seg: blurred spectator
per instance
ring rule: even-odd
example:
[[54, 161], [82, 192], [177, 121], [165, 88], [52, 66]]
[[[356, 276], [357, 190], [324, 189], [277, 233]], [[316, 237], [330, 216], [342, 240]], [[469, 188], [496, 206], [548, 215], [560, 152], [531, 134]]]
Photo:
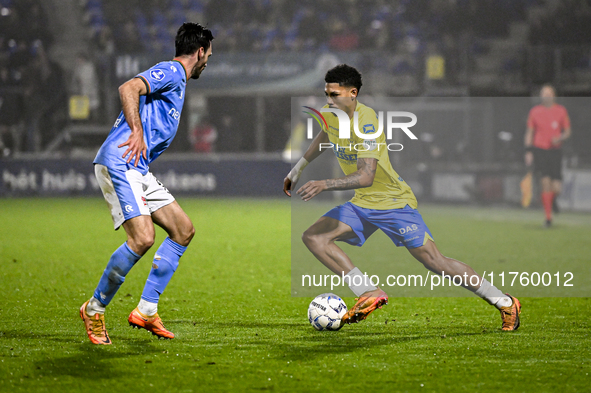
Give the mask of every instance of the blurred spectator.
[[14, 74], [10, 72], [7, 61], [0, 62], [0, 156], [6, 156], [21, 150], [22, 138], [23, 105], [22, 96], [20, 89], [20, 82], [14, 78]]
[[541, 19], [534, 21], [530, 29], [530, 42], [533, 44], [588, 44], [591, 39], [591, 7], [588, 2], [577, 0], [564, 0], [556, 3], [556, 6], [553, 12], [546, 15]]
[[118, 35], [116, 45], [118, 51], [125, 53], [135, 53], [143, 50], [143, 46], [141, 40], [140, 40], [138, 31], [133, 21], [129, 20], [124, 23], [122, 30]]
[[214, 1], [209, 1], [205, 9], [206, 19], [208, 21], [222, 24], [228, 26], [237, 21], [236, 12], [241, 2], [236, 2], [232, 0], [218, 0]]
[[22, 3], [29, 3], [30, 7], [23, 7], [22, 15], [21, 26], [26, 26], [26, 28], [21, 28], [25, 33], [29, 42], [32, 43], [37, 40], [41, 40], [45, 48], [49, 49], [53, 43], [53, 36], [48, 26], [48, 21], [47, 16], [40, 4], [34, 1], [26, 1]]
[[108, 26], [102, 26], [96, 34], [94, 38], [97, 48], [104, 56], [109, 56], [113, 54], [115, 50], [115, 45], [111, 28]]
[[68, 103], [66, 81], [60, 65], [49, 58], [42, 44], [38, 42], [35, 46], [35, 55], [27, 68], [27, 76], [23, 79], [26, 83], [24, 91], [25, 109], [25, 118], [27, 122], [27, 148], [31, 151], [39, 151], [49, 143], [54, 136], [66, 125]]
[[217, 147], [219, 151], [230, 152], [235, 152], [242, 151], [243, 146], [243, 133], [236, 132], [236, 128], [237, 126], [234, 117], [231, 115], [226, 113], [221, 116], [220, 121], [216, 128], [218, 131], [218, 140], [223, 144]]
[[[47, 58], [45, 51], [54, 41], [48, 25], [48, 20], [41, 1], [37, 0], [21, 0], [17, 1], [3, 1], [0, 5], [0, 146], [3, 154], [21, 151], [24, 140], [22, 131], [27, 128], [27, 145], [31, 151], [40, 149], [41, 137], [39, 123], [47, 107], [55, 113], [65, 112], [65, 101], [59, 97], [60, 90], [64, 90], [62, 70]], [[41, 95], [45, 88], [45, 96]], [[50, 123], [43, 127], [51, 127]], [[51, 85], [55, 80], [57, 85]]]
[[200, 153], [211, 153], [215, 151], [215, 143], [218, 136], [216, 128], [212, 125], [205, 116], [195, 127], [189, 134], [189, 141], [193, 147], [193, 151]]
[[298, 30], [299, 34], [299, 38], [303, 41], [303, 47], [310, 48], [316, 47], [319, 41], [327, 39], [327, 33], [324, 22], [320, 24], [317, 16], [312, 8], [304, 8], [303, 12], [303, 16], [300, 21]]
[[76, 67], [74, 69], [71, 86], [71, 95], [78, 95], [88, 97], [89, 111], [89, 120], [97, 120], [97, 114], [100, 104], [99, 88], [96, 70], [93, 62], [91, 62], [86, 54], [80, 53], [77, 57]]
[[[155, 0], [115, 2], [102, 0], [106, 23], [115, 32], [116, 48], [122, 52], [132, 53], [142, 50], [156, 51], [163, 47], [161, 42], [185, 20], [192, 19], [212, 26], [218, 38], [217, 51], [281, 51], [287, 48], [298, 51], [330, 49], [334, 51], [346, 51], [359, 48], [389, 48], [393, 51], [410, 30], [414, 30], [412, 39], [436, 40], [446, 33], [456, 37], [469, 32], [488, 37], [506, 35], [512, 22], [516, 20], [525, 20], [527, 4], [533, 4], [536, 0], [516, 1], [483, 0], [476, 2], [465, 0], [345, 0], [341, 1], [325, 0], [302, 0], [298, 2], [283, 0]], [[578, 23], [568, 31], [591, 31], [590, 23]], [[577, 1], [567, 0], [559, 8], [572, 13]], [[576, 20], [589, 21], [588, 6]], [[103, 15], [95, 8], [93, 12]]]
[[28, 38], [25, 29], [21, 28], [23, 21], [18, 10], [15, 8], [2, 7], [2, 12], [0, 15], [0, 33], [6, 40], [8, 42], [12, 40], [17, 41], [24, 41]]
[[359, 38], [357, 34], [352, 30], [348, 28], [343, 20], [337, 18], [333, 18], [330, 24], [330, 33], [329, 48], [333, 50], [340, 51], [344, 51], [353, 50], [357, 48], [359, 43]]

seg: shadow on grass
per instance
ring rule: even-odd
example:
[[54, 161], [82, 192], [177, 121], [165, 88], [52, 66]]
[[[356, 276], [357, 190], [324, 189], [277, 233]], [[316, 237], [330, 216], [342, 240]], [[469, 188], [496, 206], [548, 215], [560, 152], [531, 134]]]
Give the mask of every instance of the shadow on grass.
[[[77, 353], [67, 356], [44, 361], [37, 361], [35, 365], [39, 368], [49, 371], [55, 376], [62, 375], [85, 379], [115, 379], [127, 376], [129, 371], [120, 367], [121, 362], [117, 361], [119, 358], [125, 360], [131, 357], [137, 357], [143, 355], [151, 355], [162, 351], [162, 349], [154, 348], [151, 344], [144, 339], [132, 339], [118, 338], [117, 343], [110, 346], [97, 346], [90, 343], [82, 343], [77, 345]], [[118, 345], [120, 343], [126, 345]]]
[[[314, 336], [309, 336], [290, 341], [284, 344], [280, 344], [282, 356], [295, 360], [300, 360], [305, 361], [324, 356], [328, 353], [335, 355], [350, 353], [358, 351], [371, 352], [372, 348], [384, 346], [389, 346], [408, 343], [416, 341], [423, 341], [441, 338], [440, 334], [407, 335], [390, 332], [349, 332], [341, 337], [333, 335], [333, 332], [317, 332], [321, 334]], [[454, 338], [458, 338], [472, 336], [482, 336], [490, 334], [495, 332], [467, 332], [463, 333], [448, 334], [447, 337]], [[342, 333], [335, 332], [337, 335]]]
[[54, 345], [61, 345], [58, 343], [64, 343], [71, 344], [73, 340], [71, 336], [64, 334], [55, 333], [55, 334], [33, 332], [29, 331], [7, 330], [2, 330], [0, 337], [3, 339], [13, 339], [18, 341], [25, 340], [49, 340], [56, 343]]
[[254, 347], [272, 347], [278, 358], [286, 358], [306, 361], [325, 356], [329, 353], [336, 355], [361, 351], [369, 351], [375, 347], [389, 346], [417, 341], [435, 340], [444, 338], [451, 339], [460, 339], [473, 336], [486, 336], [500, 333], [495, 330], [485, 331], [449, 332], [454, 329], [465, 329], [465, 327], [432, 327], [430, 332], [417, 335], [414, 327], [391, 330], [368, 331], [345, 326], [341, 331], [333, 332], [328, 331], [322, 332], [315, 331], [308, 323], [303, 323], [298, 320], [289, 321], [265, 322], [234, 320], [217, 321], [203, 320], [190, 321], [182, 320], [177, 320], [173, 322], [179, 325], [193, 325], [197, 328], [220, 333], [216, 336], [211, 336], [200, 345], [207, 346], [215, 343], [224, 346], [235, 347], [238, 338], [240, 346], [234, 349], [249, 351]]
[[531, 230], [543, 232], [546, 231], [551, 231], [557, 229], [563, 228], [565, 226], [555, 224], [553, 223], [550, 227], [546, 227], [542, 221], [542, 219], [539, 224], [528, 223], [523, 225], [523, 228], [527, 230]]
[[198, 319], [194, 320], [171, 320], [166, 322], [167, 326], [179, 325], [194, 326], [197, 328], [218, 329], [244, 328], [261, 329], [275, 329], [273, 328], [281, 329], [288, 328], [292, 329], [304, 326], [308, 327], [309, 325], [294, 321], [293, 322], [285, 321], [275, 322], [261, 321], [259, 322], [255, 321], [233, 320], [217, 321]]
[[[21, 343], [32, 341], [45, 343], [44, 351], [36, 356], [44, 358], [30, 362], [33, 372], [44, 375], [61, 376], [69, 376], [84, 379], [114, 379], [126, 376], [129, 371], [117, 366], [119, 364], [118, 359], [124, 359], [163, 352], [161, 348], [157, 348], [144, 338], [132, 338], [118, 337], [115, 343], [109, 346], [98, 346], [87, 341], [80, 343], [78, 337], [74, 338], [66, 333], [39, 333], [18, 331], [12, 330], [8, 331], [4, 330], [2, 334], [2, 339], [11, 339]], [[64, 354], [69, 356], [59, 356]]]

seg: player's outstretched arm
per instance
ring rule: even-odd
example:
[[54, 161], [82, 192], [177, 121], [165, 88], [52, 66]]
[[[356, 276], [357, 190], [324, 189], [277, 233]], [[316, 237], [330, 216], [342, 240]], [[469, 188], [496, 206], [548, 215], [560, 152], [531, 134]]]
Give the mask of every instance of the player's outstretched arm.
[[126, 142], [117, 147], [128, 146], [122, 157], [128, 156], [127, 163], [131, 162], [134, 158], [136, 168], [142, 155], [146, 160], [147, 147], [144, 140], [142, 125], [139, 112], [139, 105], [140, 95], [147, 95], [147, 88], [144, 82], [137, 77], [128, 81], [119, 87], [119, 93], [122, 105], [123, 114], [131, 130], [131, 134]]
[[357, 163], [357, 171], [341, 178], [316, 181], [310, 181], [297, 190], [297, 194], [301, 196], [304, 201], [308, 201], [323, 191], [332, 190], [344, 190], [370, 187], [373, 183], [377, 167], [377, 159], [373, 158], [358, 158]]
[[322, 143], [329, 143], [328, 135], [324, 132], [320, 132], [313, 140], [311, 144], [306, 151], [304, 155], [292, 169], [284, 179], [284, 193], [291, 198], [291, 192], [297, 183], [302, 172], [305, 167], [318, 156], [323, 153], [325, 149], [320, 148]]

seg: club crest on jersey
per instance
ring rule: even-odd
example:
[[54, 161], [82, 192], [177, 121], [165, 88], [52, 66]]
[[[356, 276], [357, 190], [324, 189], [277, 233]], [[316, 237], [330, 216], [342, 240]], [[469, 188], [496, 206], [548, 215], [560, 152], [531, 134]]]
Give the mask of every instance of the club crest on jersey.
[[163, 79], [165, 75], [163, 71], [161, 70], [152, 70], [150, 73], [151, 77], [157, 81], [161, 81]]

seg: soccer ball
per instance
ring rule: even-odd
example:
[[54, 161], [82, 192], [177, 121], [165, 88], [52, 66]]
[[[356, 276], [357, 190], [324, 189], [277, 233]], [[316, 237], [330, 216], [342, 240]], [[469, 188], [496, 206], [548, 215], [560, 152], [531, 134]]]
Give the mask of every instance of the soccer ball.
[[309, 321], [314, 328], [319, 331], [328, 330], [336, 331], [342, 327], [341, 323], [341, 319], [347, 311], [347, 307], [344, 301], [337, 295], [330, 293], [326, 293], [317, 296], [310, 304], [308, 310], [308, 317]]

